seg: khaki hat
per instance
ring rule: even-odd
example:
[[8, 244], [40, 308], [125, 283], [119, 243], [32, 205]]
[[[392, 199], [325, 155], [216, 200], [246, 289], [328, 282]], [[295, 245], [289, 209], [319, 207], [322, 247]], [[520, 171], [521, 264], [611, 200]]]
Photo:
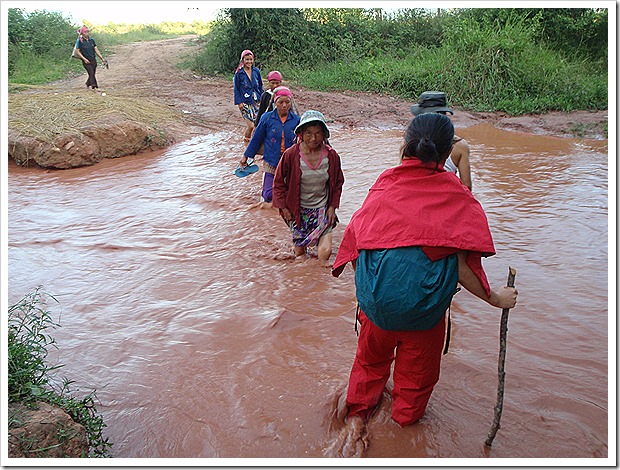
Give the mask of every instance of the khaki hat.
[[446, 94], [444, 92], [432, 91], [426, 91], [419, 96], [418, 103], [414, 105], [410, 108], [412, 114], [415, 116], [426, 113], [442, 113], [447, 112], [451, 114], [454, 114], [452, 109], [447, 106]]
[[307, 110], [301, 117], [300, 122], [295, 129], [295, 134], [300, 133], [303, 127], [307, 124], [314, 122], [318, 122], [322, 124], [324, 128], [325, 133], [324, 137], [329, 138], [330, 134], [329, 130], [326, 124], [325, 116], [320, 112], [315, 110]]

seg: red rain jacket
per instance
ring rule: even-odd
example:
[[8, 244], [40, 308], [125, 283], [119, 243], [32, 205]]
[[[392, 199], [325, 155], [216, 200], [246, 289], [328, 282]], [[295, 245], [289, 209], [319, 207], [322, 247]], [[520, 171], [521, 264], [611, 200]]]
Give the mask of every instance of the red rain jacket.
[[487, 219], [482, 207], [469, 190], [455, 174], [445, 171], [441, 165], [436, 170], [435, 163], [424, 163], [417, 159], [404, 159], [401, 165], [384, 171], [371, 188], [361, 207], [353, 215], [346, 229], [334, 263], [332, 274], [337, 278], [348, 262], [355, 260], [362, 249], [385, 249], [409, 246], [421, 246], [426, 255], [432, 260], [440, 259], [459, 250], [468, 251], [467, 264], [476, 275], [489, 296], [490, 288], [480, 258], [495, 255], [495, 250]]

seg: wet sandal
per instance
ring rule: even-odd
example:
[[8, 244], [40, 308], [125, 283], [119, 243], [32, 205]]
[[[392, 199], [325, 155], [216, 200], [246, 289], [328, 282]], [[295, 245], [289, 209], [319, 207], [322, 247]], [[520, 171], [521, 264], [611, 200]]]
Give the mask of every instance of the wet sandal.
[[251, 159], [253, 160], [248, 160], [248, 165], [244, 167], [238, 166], [234, 172], [234, 174], [238, 177], [242, 178], [247, 176], [258, 171], [259, 169], [258, 165], [252, 162], [255, 160]]

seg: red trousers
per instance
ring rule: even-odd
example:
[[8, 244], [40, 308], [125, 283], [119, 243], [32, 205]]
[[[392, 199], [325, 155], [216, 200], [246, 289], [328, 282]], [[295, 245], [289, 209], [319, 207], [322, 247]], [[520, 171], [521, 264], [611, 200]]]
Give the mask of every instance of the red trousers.
[[433, 389], [439, 378], [440, 366], [445, 334], [445, 317], [432, 330], [416, 331], [385, 331], [376, 326], [360, 310], [360, 319], [361, 325], [356, 356], [352, 367], [347, 394], [348, 416], [359, 415], [366, 420], [377, 404], [378, 404], [390, 375], [392, 363], [395, 359], [392, 398], [392, 418], [401, 426], [412, 424], [423, 416]]

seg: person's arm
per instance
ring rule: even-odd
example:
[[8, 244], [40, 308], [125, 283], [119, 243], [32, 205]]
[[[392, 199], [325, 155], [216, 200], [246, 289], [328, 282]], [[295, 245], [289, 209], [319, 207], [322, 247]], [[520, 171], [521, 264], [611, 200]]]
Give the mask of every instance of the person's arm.
[[266, 119], [261, 119], [253, 134], [251, 139], [240, 161], [241, 167], [244, 168], [247, 164], [248, 158], [255, 158], [256, 154], [259, 149], [261, 144], [265, 142], [267, 128]]
[[471, 191], [472, 189], [471, 171], [470, 164], [470, 148], [466, 140], [459, 140], [454, 146], [452, 154], [455, 154], [456, 159], [453, 157], [453, 161], [457, 167], [459, 176], [461, 180]]
[[99, 56], [104, 64], [107, 64], [107, 60], [103, 57], [99, 50], [97, 46], [95, 46], [94, 49], [97, 56]]
[[331, 149], [330, 151], [334, 153], [330, 164], [333, 162], [334, 168], [333, 174], [335, 175], [334, 180], [333, 191], [330, 197], [330, 206], [335, 209], [339, 208], [344, 182], [345, 180], [341, 165], [341, 160], [339, 156], [335, 150]]
[[261, 98], [264, 92], [264, 89], [262, 77], [259, 69], [255, 67], [255, 68], [257, 75], [257, 79], [258, 87], [257, 92], [259, 96], [259, 100]]
[[457, 251], [458, 265], [458, 275], [460, 284], [471, 293], [495, 307], [502, 308], [513, 308], [516, 303], [518, 292], [514, 287], [509, 287], [503, 286], [497, 291], [492, 289], [489, 297], [478, 278], [467, 264], [466, 260], [467, 256], [467, 251]]

